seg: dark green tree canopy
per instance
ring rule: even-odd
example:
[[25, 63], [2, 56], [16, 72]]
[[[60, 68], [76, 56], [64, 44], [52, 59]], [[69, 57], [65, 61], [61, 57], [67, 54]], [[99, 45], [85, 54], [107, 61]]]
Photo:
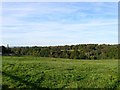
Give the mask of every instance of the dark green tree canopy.
[[2, 47], [2, 54], [4, 55], [9, 53], [13, 53], [15, 55], [29, 55], [43, 57], [48, 57], [63, 58], [78, 59], [118, 59], [118, 45], [100, 44], [102, 45], [94, 44], [82, 44], [78, 45], [74, 45], [68, 46], [70, 45], [60, 46], [56, 46], [40, 47], [36, 46], [32, 47], [19, 47], [7, 48], [3, 46], [0, 47], [1, 49]]

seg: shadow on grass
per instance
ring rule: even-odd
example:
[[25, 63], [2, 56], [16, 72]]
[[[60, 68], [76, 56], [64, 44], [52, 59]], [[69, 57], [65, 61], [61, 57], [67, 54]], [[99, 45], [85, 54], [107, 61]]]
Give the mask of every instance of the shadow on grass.
[[[43, 80], [40, 80], [39, 83], [39, 87], [37, 84], [33, 83], [27, 81], [22, 79], [22, 78], [15, 76], [12, 75], [8, 73], [4, 72], [1, 73], [6, 76], [11, 78], [12, 79], [16, 81], [19, 81], [21, 85], [21, 83], [22, 83], [26, 85], [27, 87], [28, 88], [24, 87], [26, 88], [20, 88], [20, 90], [26, 89], [26, 90], [30, 89], [28, 90], [34, 90], [32, 89], [37, 90], [41, 90], [48, 89], [49, 90], [49, 88], [41, 87], [40, 84], [41, 84]], [[14, 88], [9, 88], [9, 86], [7, 85], [2, 85], [2, 90], [14, 90], [12, 89]], [[18, 88], [16, 87], [14, 89], [15, 90]], [[30, 88], [29, 89], [29, 87], [30, 87]]]
[[2, 90], [11, 90], [8, 85], [2, 85]]
[[[15, 88], [9, 88], [9, 86], [8, 85], [4, 85], [3, 83], [2, 88], [2, 90], [47, 90], [45, 89], [50, 90], [64, 90], [62, 89], [67, 90], [71, 90], [71, 88], [65, 88], [67, 89], [61, 88], [51, 88], [41, 87], [41, 84], [43, 80], [43, 78], [40, 78], [39, 81], [39, 85], [36, 84], [38, 83], [32, 83], [25, 80], [22, 79], [24, 78], [19, 78], [21, 77], [11, 75], [10, 73], [2, 72], [2, 74], [8, 77], [9, 77], [14, 80], [20, 82], [20, 84], [23, 84], [27, 86], [24, 88], [20, 88], [16, 86]], [[120, 81], [116, 81], [115, 85], [111, 88], [106, 88], [108, 87], [102, 88], [96, 88], [98, 89], [92, 88], [82, 88], [82, 90], [84, 89], [85, 90], [89, 90], [87, 89], [92, 90], [98, 90], [96, 89], [103, 90], [117, 90], [118, 87], [118, 90], [120, 86], [118, 86], [120, 83]], [[73, 88], [73, 90], [80, 90], [80, 88]]]

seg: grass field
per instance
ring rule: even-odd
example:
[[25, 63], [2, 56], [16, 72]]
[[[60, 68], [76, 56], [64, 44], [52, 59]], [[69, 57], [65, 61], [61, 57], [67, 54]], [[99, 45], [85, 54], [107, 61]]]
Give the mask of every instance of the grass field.
[[118, 89], [120, 90], [120, 86], [118, 83], [118, 60], [77, 60], [63, 59], [57, 58], [59, 59], [54, 58], [50, 58], [34, 57], [26, 57], [28, 56], [22, 57], [14, 57], [4, 56], [2, 60], [2, 75], [3, 83], [2, 81], [3, 87], [4, 90], [5, 90], [8, 88], [26, 88], [31, 89], [29, 88], [34, 88], [34, 90], [38, 88], [52, 88], [50, 89], [57, 88], [100, 88], [112, 88], [117, 90]]

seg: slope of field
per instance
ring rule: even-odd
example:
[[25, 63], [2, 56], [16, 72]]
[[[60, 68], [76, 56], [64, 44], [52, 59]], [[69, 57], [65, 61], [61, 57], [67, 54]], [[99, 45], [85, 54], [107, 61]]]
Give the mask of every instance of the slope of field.
[[31, 57], [12, 57], [4, 56], [3, 58], [2, 73], [3, 85], [3, 89], [5, 90], [8, 88], [29, 88], [34, 88], [34, 90], [38, 88], [109, 88], [120, 89], [120, 86], [118, 86], [118, 60], [79, 60], [52, 58]]

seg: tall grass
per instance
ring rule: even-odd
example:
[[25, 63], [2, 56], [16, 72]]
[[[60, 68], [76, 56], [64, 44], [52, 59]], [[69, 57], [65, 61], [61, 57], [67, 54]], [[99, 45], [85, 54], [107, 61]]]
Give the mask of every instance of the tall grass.
[[25, 88], [29, 89], [45, 88], [52, 88], [50, 89], [57, 88], [105, 88], [120, 89], [120, 87], [118, 83], [118, 60], [80, 60], [53, 58], [32, 57], [10, 57], [6, 56], [4, 57], [3, 58], [2, 72], [3, 82], [3, 89], [10, 88], [19, 88], [23, 89]]

